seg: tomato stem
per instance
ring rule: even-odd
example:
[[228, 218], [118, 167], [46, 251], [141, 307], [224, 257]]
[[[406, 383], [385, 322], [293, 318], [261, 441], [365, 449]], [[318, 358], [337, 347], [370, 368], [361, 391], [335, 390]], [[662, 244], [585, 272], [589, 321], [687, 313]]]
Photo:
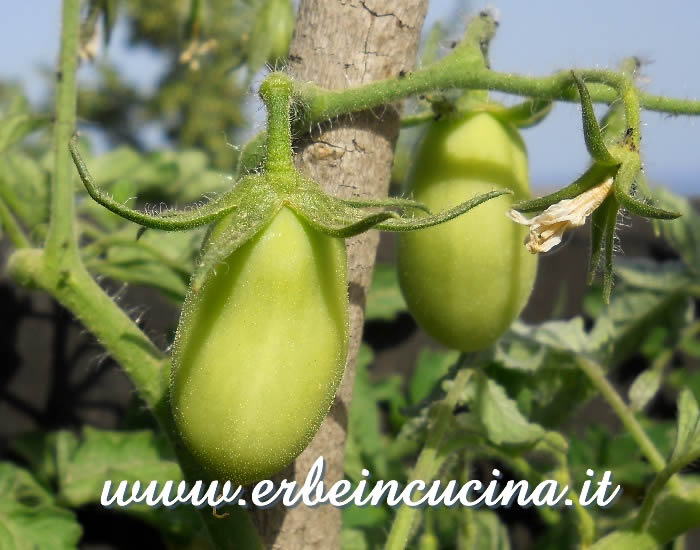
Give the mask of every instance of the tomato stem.
[[56, 270], [62, 265], [70, 265], [78, 261], [76, 233], [74, 227], [74, 203], [72, 179], [73, 172], [72, 163], [69, 155], [68, 146], [75, 127], [77, 98], [77, 82], [76, 75], [78, 64], [78, 49], [80, 29], [80, 0], [64, 0], [62, 11], [62, 28], [58, 70], [56, 74], [57, 85], [56, 94], [56, 119], [54, 127], [54, 170], [51, 193], [51, 217], [46, 242], [46, 262]]
[[[457, 373], [452, 386], [444, 399], [436, 404], [432, 411], [434, 422], [429, 432], [424, 446], [419, 456], [414, 469], [410, 477], [411, 480], [423, 480], [427, 487], [435, 475], [440, 463], [438, 454], [445, 435], [450, 424], [454, 409], [460, 396], [464, 391], [473, 373], [473, 369], [461, 368]], [[395, 518], [385, 546], [385, 550], [403, 550], [408, 542], [413, 530], [415, 519], [419, 509], [404, 505], [399, 508]], [[467, 355], [463, 353], [458, 361], [458, 365], [463, 367]]]
[[293, 163], [293, 155], [291, 143], [290, 108], [293, 86], [290, 77], [282, 73], [271, 73], [260, 86], [260, 94], [266, 106], [268, 115], [267, 136], [265, 165], [265, 172], [268, 178], [277, 178], [282, 187], [286, 187], [290, 190], [294, 187], [295, 177], [295, 169]]

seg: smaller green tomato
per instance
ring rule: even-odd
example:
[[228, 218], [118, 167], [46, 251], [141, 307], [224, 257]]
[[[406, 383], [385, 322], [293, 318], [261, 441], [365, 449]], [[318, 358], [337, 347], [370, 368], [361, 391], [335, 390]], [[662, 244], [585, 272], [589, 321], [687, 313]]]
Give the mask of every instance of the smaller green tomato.
[[509, 188], [515, 193], [492, 199], [459, 217], [436, 227], [404, 233], [399, 237], [398, 264], [400, 285], [411, 313], [428, 334], [447, 346], [464, 351], [473, 351], [487, 348], [499, 338], [525, 306], [533, 287], [538, 260], [522, 246], [527, 230], [507, 218], [506, 213], [513, 203], [529, 197], [528, 166], [524, 143], [515, 129], [485, 112], [477, 112], [455, 119], [434, 122], [420, 144], [410, 181], [413, 198], [424, 203], [434, 212], [443, 211], [473, 197], [496, 189]]
[[276, 474], [295, 459], [314, 436], [330, 407], [343, 374], [347, 351], [348, 323], [347, 267], [344, 240], [320, 234], [285, 206], [260, 233], [230, 256], [196, 295], [191, 290], [186, 299], [175, 341], [170, 395], [174, 418], [186, 445], [195, 456], [214, 476], [241, 484], [252, 483]]

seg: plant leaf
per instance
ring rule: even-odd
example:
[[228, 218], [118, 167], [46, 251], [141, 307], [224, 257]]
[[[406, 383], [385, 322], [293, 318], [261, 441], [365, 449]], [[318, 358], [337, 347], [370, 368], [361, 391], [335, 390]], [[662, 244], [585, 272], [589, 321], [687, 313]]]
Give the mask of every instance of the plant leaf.
[[398, 313], [406, 310], [406, 303], [400, 290], [395, 267], [389, 264], [377, 264], [374, 269], [371, 287], [368, 293], [365, 311], [365, 318], [369, 320], [380, 320], [389, 321], [395, 318]]
[[659, 222], [658, 225], [663, 236], [679, 254], [687, 266], [696, 273], [700, 273], [700, 214], [687, 199], [673, 194], [667, 190], [661, 188], [654, 191], [654, 197], [658, 200], [660, 205], [683, 214], [680, 219], [670, 222]]
[[0, 548], [19, 550], [62, 550], [68, 548], [77, 548], [82, 530], [73, 513], [67, 509], [56, 505], [53, 496], [44, 489], [27, 471], [7, 462], [0, 462]]
[[532, 444], [545, 435], [545, 430], [540, 426], [529, 422], [519, 410], [515, 402], [506, 393], [502, 386], [480, 373], [478, 377], [476, 396], [476, 406], [479, 417], [488, 435], [489, 440], [498, 445], [515, 445]]
[[630, 387], [629, 392], [629, 402], [630, 408], [634, 411], [639, 411], [643, 410], [659, 391], [663, 378], [663, 373], [660, 369], [650, 368], [639, 374]]
[[694, 397], [689, 389], [681, 390], [678, 402], [678, 412], [676, 444], [672, 453], [670, 462], [674, 464], [684, 465], [694, 461], [700, 457], [700, 410]]
[[40, 116], [23, 113], [18, 113], [6, 117], [0, 120], [0, 153], [20, 141], [25, 137], [32, 132], [48, 123], [50, 119], [45, 116]]

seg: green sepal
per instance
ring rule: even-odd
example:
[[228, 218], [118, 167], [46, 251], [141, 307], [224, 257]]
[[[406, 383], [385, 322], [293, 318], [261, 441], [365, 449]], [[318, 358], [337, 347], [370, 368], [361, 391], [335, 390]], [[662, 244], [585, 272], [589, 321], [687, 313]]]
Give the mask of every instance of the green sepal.
[[614, 186], [616, 200], [631, 213], [644, 217], [649, 218], [666, 220], [678, 218], [682, 214], [652, 206], [638, 199], [632, 195], [633, 186], [640, 172], [640, 163], [638, 156], [634, 155], [622, 164], [616, 176]]
[[232, 191], [240, 207], [225, 217], [219, 220], [211, 229], [205, 238], [201, 253], [196, 263], [190, 284], [191, 291], [195, 293], [199, 292], [210, 276], [223, 261], [252, 238], [267, 225], [282, 207], [284, 203], [265, 177], [260, 175], [251, 175], [242, 179]]
[[551, 100], [536, 98], [531, 98], [511, 107], [505, 108], [494, 113], [497, 117], [514, 125], [519, 128], [526, 128], [534, 126], [540, 122], [552, 111], [553, 103]]
[[619, 164], [619, 161], [614, 158], [608, 150], [604, 141], [593, 107], [590, 95], [587, 88], [581, 79], [577, 76], [575, 72], [571, 70], [571, 74], [578, 89], [581, 102], [583, 129], [586, 146], [588, 151], [591, 156], [597, 163], [610, 166]]
[[614, 248], [615, 231], [617, 219], [617, 214], [619, 210], [619, 204], [612, 196], [605, 200], [611, 199], [605, 211], [606, 215], [605, 224], [605, 254], [603, 276], [603, 298], [605, 304], [609, 304], [614, 278], [613, 268]]
[[129, 208], [115, 200], [107, 193], [97, 187], [84, 162], [78, 150], [76, 137], [73, 138], [68, 146], [81, 179], [89, 195], [98, 203], [119, 216], [149, 228], [171, 231], [187, 230], [208, 224], [225, 216], [238, 207], [235, 198], [236, 193], [230, 191], [203, 205], [193, 209], [179, 212], [172, 210], [157, 215], [153, 215]]
[[611, 202], [615, 200], [613, 196], [608, 196], [603, 202], [591, 215], [591, 246], [589, 264], [588, 268], [587, 283], [591, 286], [597, 272], [603, 247], [603, 240], [606, 228], [607, 212]]
[[440, 21], [436, 21], [432, 26], [424, 42], [421, 54], [420, 55], [420, 67], [426, 67], [436, 61], [440, 44], [445, 38], [447, 34]]
[[410, 208], [420, 210], [428, 214], [431, 213], [430, 209], [423, 203], [411, 199], [399, 198], [374, 198], [364, 199], [360, 198], [348, 199], [338, 199], [347, 205], [353, 207], [375, 207], [379, 208], [386, 207], [394, 207], [404, 209]]
[[[298, 183], [297, 190], [285, 198], [285, 202], [299, 215], [317, 230], [334, 237], [343, 238], [348, 238], [368, 230], [385, 220], [398, 217], [397, 213], [393, 211], [370, 212], [365, 211], [360, 207], [370, 201], [359, 200], [355, 201], [336, 198], [325, 193], [315, 182], [302, 176], [298, 176]], [[380, 198], [379, 202], [383, 202]]]
[[588, 271], [588, 285], [592, 284], [596, 274], [602, 253], [604, 250], [603, 281], [603, 298], [605, 303], [609, 304], [614, 278], [613, 266], [614, 252], [614, 244], [617, 216], [620, 206], [615, 197], [610, 194], [593, 213], [591, 217], [591, 252]]
[[512, 207], [519, 212], [529, 212], [540, 211], [562, 200], [574, 198], [591, 188], [601, 183], [616, 171], [618, 167], [612, 167], [594, 163], [578, 178], [572, 183], [556, 192], [546, 196], [518, 203]]
[[236, 167], [236, 176], [241, 177], [257, 171], [262, 167], [265, 157], [267, 133], [264, 131], [258, 133], [245, 143], [240, 151]]
[[390, 219], [376, 225], [376, 228], [384, 231], [399, 232], [416, 230], [431, 227], [448, 221], [493, 198], [506, 194], [512, 194], [512, 190], [507, 189], [495, 190], [475, 197], [450, 209], [437, 214], [420, 217], [405, 218], [405, 217]]

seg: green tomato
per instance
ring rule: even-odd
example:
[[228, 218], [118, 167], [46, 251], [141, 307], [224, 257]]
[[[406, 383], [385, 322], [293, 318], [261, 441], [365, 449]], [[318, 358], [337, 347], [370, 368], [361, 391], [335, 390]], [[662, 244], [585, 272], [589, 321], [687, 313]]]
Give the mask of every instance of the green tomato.
[[327, 236], [313, 229], [285, 206], [254, 239], [233, 253], [196, 295], [190, 291], [186, 299], [174, 344], [170, 399], [175, 420], [185, 443], [198, 460], [215, 476], [244, 485], [273, 476], [294, 460], [314, 436], [331, 405], [344, 371], [348, 338], [347, 260], [343, 240]]
[[506, 217], [507, 210], [515, 202], [529, 197], [528, 166], [524, 143], [515, 129], [483, 111], [461, 118], [434, 122], [420, 144], [410, 182], [414, 199], [424, 203], [434, 212], [445, 210], [473, 197], [496, 189], [509, 188], [515, 193], [492, 199], [461, 216], [439, 226], [402, 234], [399, 239], [398, 256], [399, 281], [410, 311], [427, 333], [447, 346], [464, 351], [486, 349], [500, 337], [525, 306], [533, 287], [538, 260], [522, 246], [527, 230]]

